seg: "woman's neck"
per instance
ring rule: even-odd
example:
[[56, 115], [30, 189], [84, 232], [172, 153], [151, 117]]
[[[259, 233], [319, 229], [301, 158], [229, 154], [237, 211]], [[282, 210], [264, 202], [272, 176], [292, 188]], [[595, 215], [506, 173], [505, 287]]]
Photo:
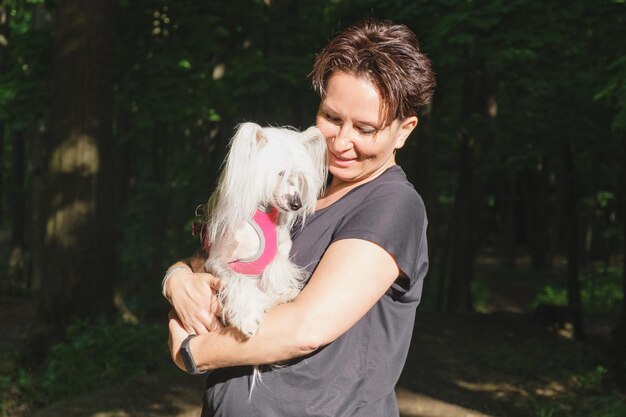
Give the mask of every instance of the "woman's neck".
[[317, 201], [316, 210], [322, 209], [327, 207], [331, 205], [342, 197], [359, 184], [357, 183], [353, 183], [337, 180], [334, 177], [330, 185], [326, 189], [324, 195]]
[[360, 181], [343, 181], [334, 177], [333, 177], [330, 185], [326, 189], [323, 197], [319, 198], [315, 209], [318, 210], [328, 207], [340, 199], [353, 189], [361, 185], [373, 180], [383, 173], [391, 166], [396, 164], [391, 164], [376, 174]]

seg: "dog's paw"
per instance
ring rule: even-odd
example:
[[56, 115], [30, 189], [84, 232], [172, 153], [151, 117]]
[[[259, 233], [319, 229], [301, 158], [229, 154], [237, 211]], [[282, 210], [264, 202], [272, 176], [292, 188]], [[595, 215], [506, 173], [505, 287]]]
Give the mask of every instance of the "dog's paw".
[[251, 337], [257, 332], [260, 325], [261, 325], [262, 319], [261, 317], [251, 317], [242, 321], [238, 327], [241, 332], [247, 337]]
[[251, 337], [256, 333], [264, 318], [265, 308], [259, 304], [258, 308], [247, 308], [244, 313], [233, 311], [228, 318], [228, 323], [239, 330], [247, 337]]
[[300, 288], [290, 288], [278, 294], [276, 304], [281, 304], [290, 302], [299, 294], [300, 290]]

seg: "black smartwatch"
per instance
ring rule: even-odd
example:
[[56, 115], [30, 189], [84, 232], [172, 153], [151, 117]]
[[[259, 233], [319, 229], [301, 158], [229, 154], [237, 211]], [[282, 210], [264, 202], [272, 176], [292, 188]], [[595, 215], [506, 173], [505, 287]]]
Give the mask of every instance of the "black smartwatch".
[[182, 343], [180, 349], [180, 354], [182, 358], [186, 371], [191, 374], [197, 375], [206, 373], [206, 371], [199, 371], [196, 365], [190, 350], [189, 345], [190, 340], [197, 336], [196, 334], [190, 334]]

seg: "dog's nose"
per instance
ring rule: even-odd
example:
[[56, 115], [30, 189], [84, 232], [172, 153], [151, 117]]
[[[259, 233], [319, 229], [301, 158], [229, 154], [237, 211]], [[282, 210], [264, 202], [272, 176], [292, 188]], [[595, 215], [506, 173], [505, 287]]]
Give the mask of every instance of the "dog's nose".
[[299, 210], [302, 206], [301, 200], [300, 199], [298, 195], [293, 195], [295, 196], [290, 196], [289, 201], [289, 207], [294, 211], [295, 211]]

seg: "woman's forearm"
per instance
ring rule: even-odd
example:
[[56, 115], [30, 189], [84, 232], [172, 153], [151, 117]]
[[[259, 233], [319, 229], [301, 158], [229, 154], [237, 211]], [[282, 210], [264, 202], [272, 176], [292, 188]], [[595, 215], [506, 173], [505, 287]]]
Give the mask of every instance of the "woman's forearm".
[[293, 302], [273, 307], [268, 311], [257, 333], [248, 339], [232, 328], [218, 334], [212, 333], [193, 339], [192, 352], [197, 365], [202, 369], [212, 369], [240, 365], [255, 365], [279, 362], [306, 355], [335, 340], [361, 318], [383, 295], [400, 273], [392, 256], [375, 244], [363, 240], [345, 239], [332, 244], [325, 253], [310, 281]]
[[213, 332], [196, 337], [191, 341], [190, 346], [197, 366], [203, 370], [242, 365], [257, 365], [275, 363], [306, 355], [321, 347], [306, 331], [306, 320], [299, 314], [297, 305], [292, 303], [277, 306], [268, 311], [264, 321], [254, 336], [247, 338], [237, 330], [231, 327], [226, 328], [218, 333]]

